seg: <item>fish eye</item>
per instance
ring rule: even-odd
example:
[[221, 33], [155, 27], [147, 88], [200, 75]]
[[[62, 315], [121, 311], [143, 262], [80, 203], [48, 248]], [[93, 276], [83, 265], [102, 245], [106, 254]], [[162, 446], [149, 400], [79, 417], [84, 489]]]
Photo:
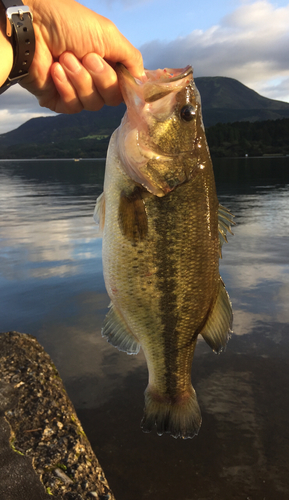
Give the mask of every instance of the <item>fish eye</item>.
[[196, 114], [196, 112], [195, 108], [191, 105], [188, 104], [188, 105], [183, 106], [180, 113], [183, 120], [188, 122], [194, 119]]

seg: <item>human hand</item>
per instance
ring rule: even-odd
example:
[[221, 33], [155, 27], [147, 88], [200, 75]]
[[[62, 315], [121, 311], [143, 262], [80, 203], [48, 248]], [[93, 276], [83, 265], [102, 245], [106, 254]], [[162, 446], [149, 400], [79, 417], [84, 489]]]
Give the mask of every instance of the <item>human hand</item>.
[[28, 0], [24, 2], [30, 7], [33, 14], [36, 43], [35, 55], [28, 74], [21, 84], [38, 98], [39, 104], [59, 113], [75, 113], [84, 109], [98, 111], [104, 104], [117, 105], [123, 100], [117, 82], [117, 76], [113, 66], [118, 62], [122, 62], [134, 76], [139, 77], [143, 75], [143, 65], [141, 55], [119, 31], [111, 21], [90, 10], [73, 0], [49, 0], [49, 2], [42, 0]]

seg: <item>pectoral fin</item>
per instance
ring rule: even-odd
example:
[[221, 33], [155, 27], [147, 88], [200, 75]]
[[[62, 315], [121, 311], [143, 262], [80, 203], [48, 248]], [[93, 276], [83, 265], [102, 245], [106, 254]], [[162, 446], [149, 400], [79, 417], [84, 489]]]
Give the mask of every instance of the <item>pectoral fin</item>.
[[231, 329], [233, 316], [231, 304], [228, 293], [226, 291], [225, 286], [221, 278], [220, 279], [219, 292], [217, 298], [203, 330], [201, 332], [202, 336], [215, 353], [220, 353], [224, 349], [231, 335], [232, 331]]
[[103, 337], [112, 345], [121, 351], [126, 352], [129, 354], [137, 354], [140, 349], [140, 345], [138, 341], [135, 337], [129, 330], [124, 320], [112, 305], [109, 311], [105, 318], [101, 332]]
[[95, 209], [94, 211], [93, 218], [95, 222], [98, 226], [98, 233], [101, 235], [103, 231], [105, 220], [105, 197], [104, 192], [97, 198], [96, 203]]
[[119, 208], [119, 222], [121, 230], [124, 236], [126, 236], [131, 242], [136, 243], [143, 240], [147, 236], [148, 228], [148, 222], [144, 200], [142, 196], [142, 190], [140, 187], [136, 187], [132, 193], [128, 194], [124, 192], [121, 193]]

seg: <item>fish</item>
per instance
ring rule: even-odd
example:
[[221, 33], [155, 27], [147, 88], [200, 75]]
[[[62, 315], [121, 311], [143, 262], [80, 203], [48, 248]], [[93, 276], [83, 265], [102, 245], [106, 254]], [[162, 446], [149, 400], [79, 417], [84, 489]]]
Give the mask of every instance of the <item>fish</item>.
[[167, 433], [176, 438], [192, 438], [199, 432], [202, 419], [197, 397], [191, 381], [192, 363], [198, 336], [202, 336], [216, 354], [224, 350], [232, 332], [232, 305], [219, 272], [219, 262], [222, 246], [227, 239], [227, 232], [232, 233], [233, 215], [218, 202], [212, 164], [202, 119], [200, 96], [194, 81], [192, 67], [173, 69], [146, 70], [143, 79], [134, 78], [122, 64], [117, 64], [116, 70], [121, 91], [127, 108], [120, 125], [111, 136], [107, 154], [103, 192], [97, 201], [94, 214], [103, 238], [102, 246], [103, 271], [106, 288], [111, 301], [102, 329], [102, 336], [115, 347], [129, 354], [137, 354], [142, 347], [148, 367], [148, 385], [145, 391], [145, 405], [141, 428], [145, 433], [156, 429], [158, 435]]

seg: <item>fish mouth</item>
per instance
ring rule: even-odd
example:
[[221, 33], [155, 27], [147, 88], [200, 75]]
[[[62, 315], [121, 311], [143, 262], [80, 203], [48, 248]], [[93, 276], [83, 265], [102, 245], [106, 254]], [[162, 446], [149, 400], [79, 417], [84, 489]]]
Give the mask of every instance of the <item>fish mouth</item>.
[[157, 80], [160, 83], [165, 83], [176, 82], [183, 79], [187, 77], [191, 74], [193, 74], [193, 70], [192, 66], [189, 65], [184, 68], [180, 69], [180, 68], [176, 69], [166, 68], [160, 71], [164, 74], [159, 76], [159, 74], [160, 70], [145, 70], [145, 73], [148, 79], [148, 80], [153, 81]]
[[176, 69], [168, 68], [153, 70], [145, 70], [145, 75], [142, 79], [134, 78], [127, 69], [122, 63], [117, 63], [115, 68], [118, 76], [122, 75], [127, 78], [139, 85], [147, 83], [148, 81], [162, 83], [166, 84], [170, 82], [176, 82], [185, 78], [191, 74], [193, 74], [193, 69], [191, 65], [188, 65], [184, 68], [178, 68]]
[[173, 69], [169, 68], [153, 70], [145, 70], [145, 75], [140, 79], [133, 77], [127, 69], [122, 63], [116, 63], [116, 71], [120, 88], [127, 106], [131, 104], [135, 106], [141, 102], [146, 103], [152, 103], [172, 93], [177, 93], [193, 79], [193, 69], [191, 65], [189, 65], [184, 68]]

